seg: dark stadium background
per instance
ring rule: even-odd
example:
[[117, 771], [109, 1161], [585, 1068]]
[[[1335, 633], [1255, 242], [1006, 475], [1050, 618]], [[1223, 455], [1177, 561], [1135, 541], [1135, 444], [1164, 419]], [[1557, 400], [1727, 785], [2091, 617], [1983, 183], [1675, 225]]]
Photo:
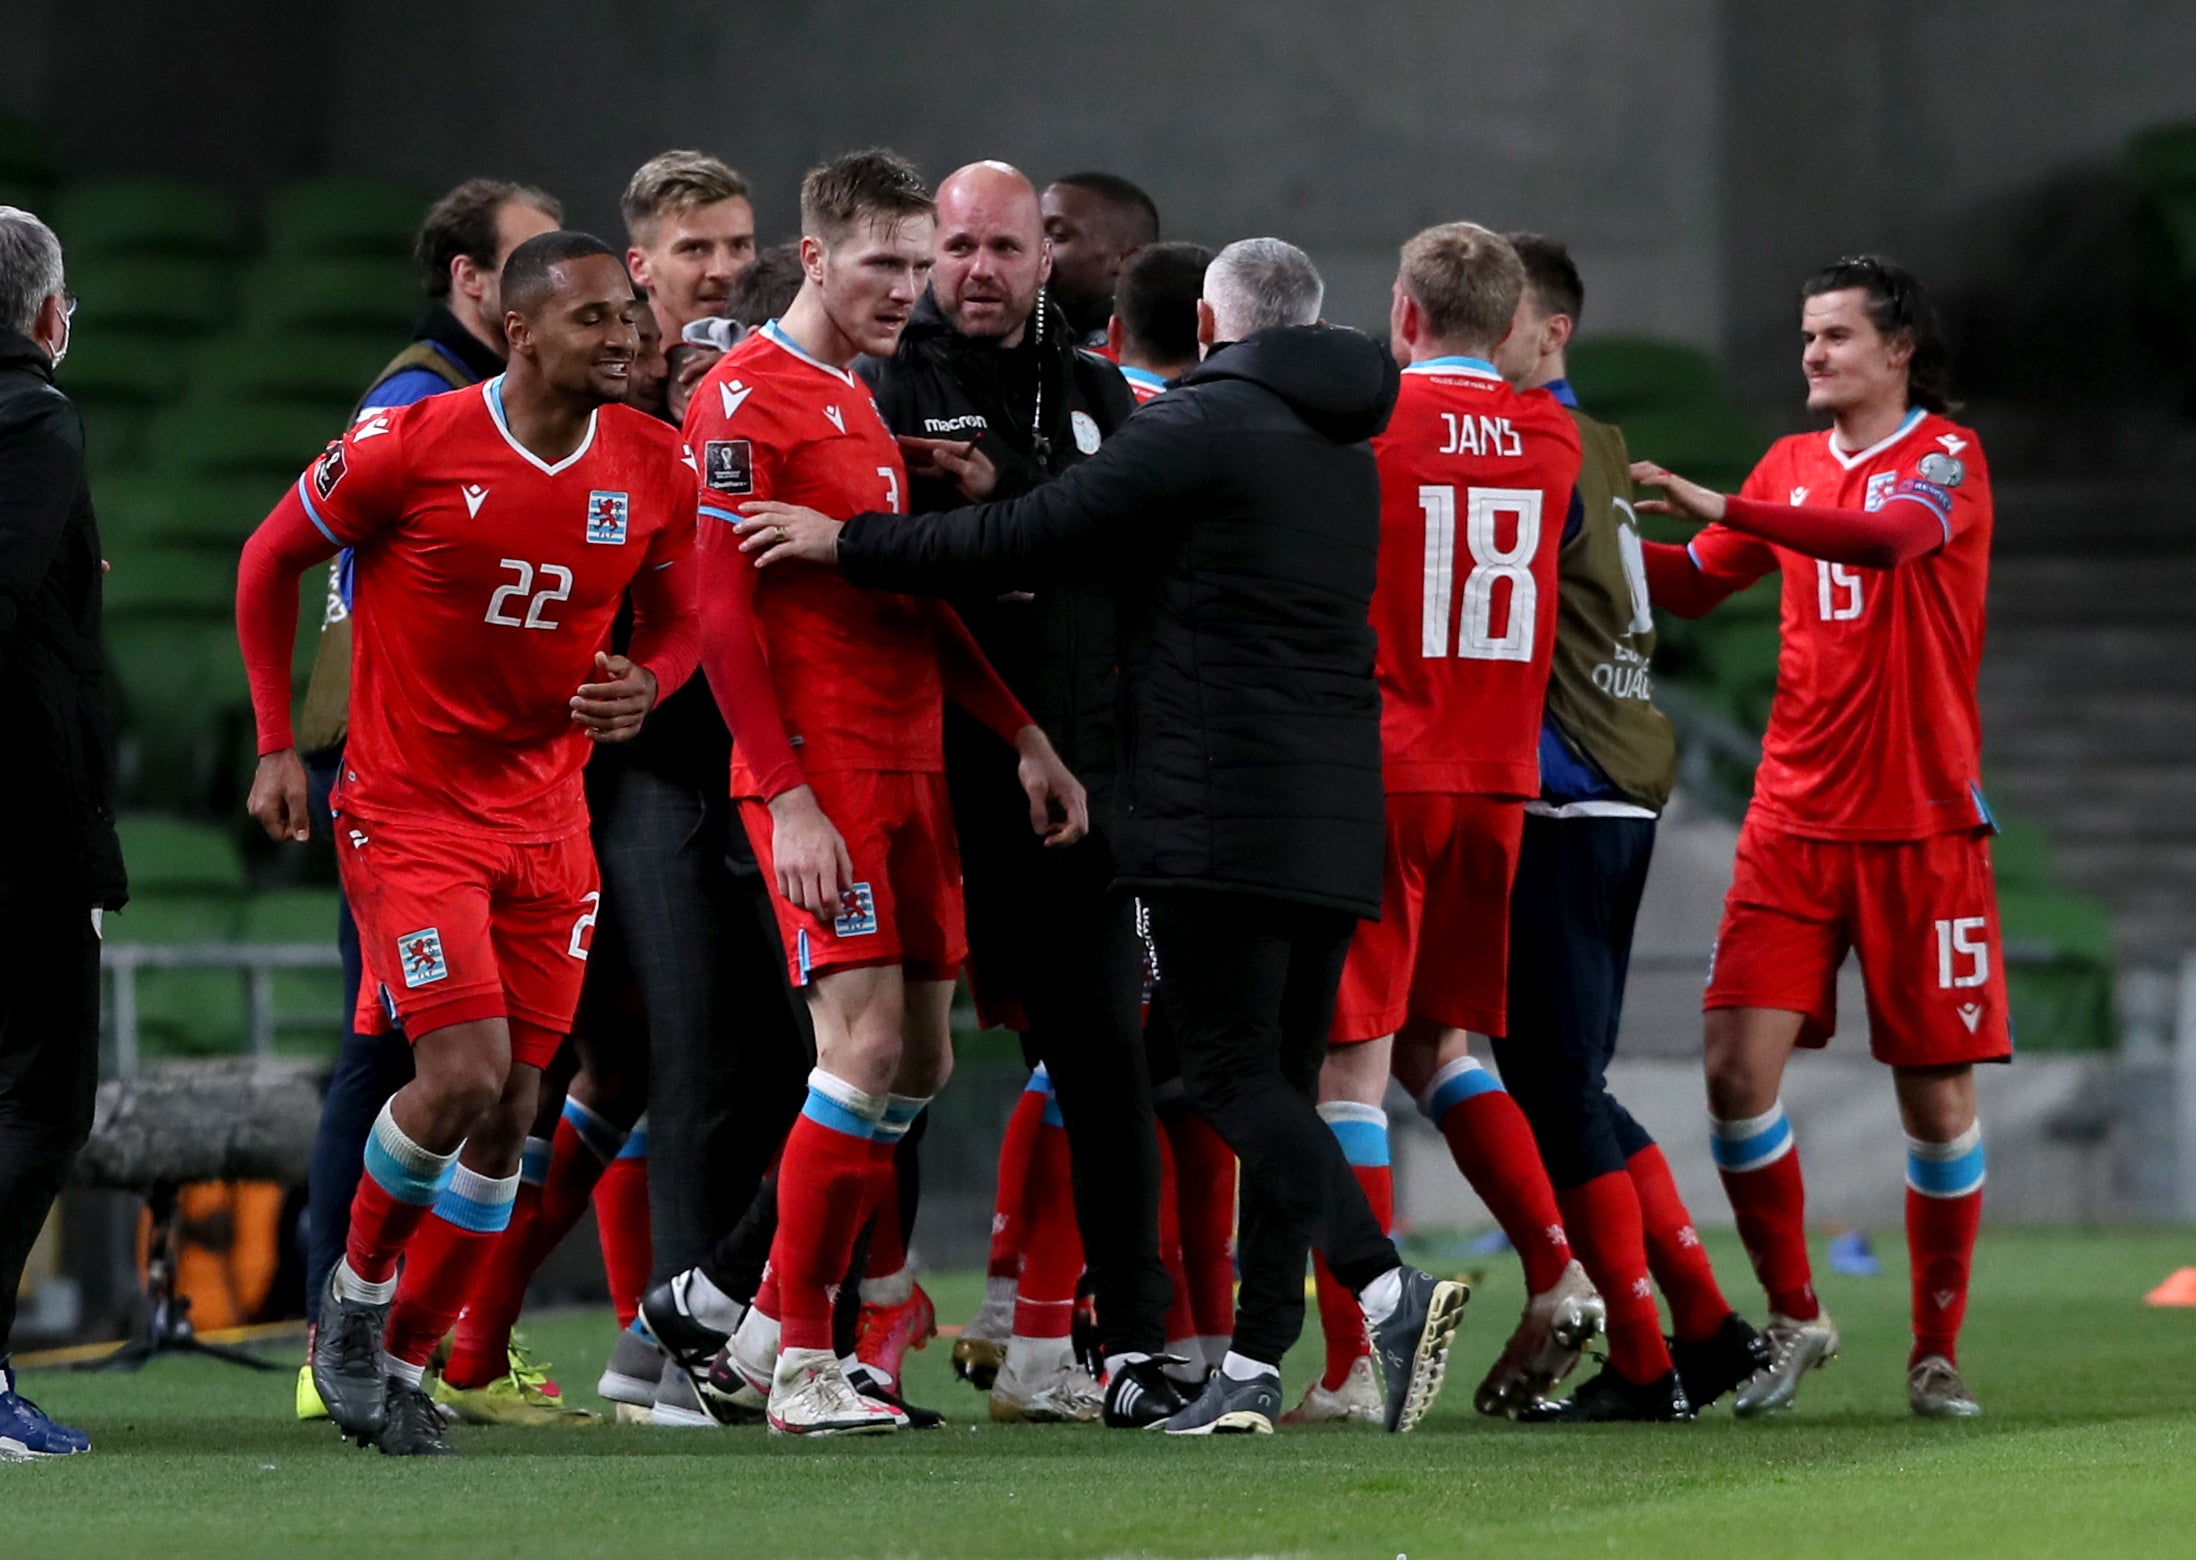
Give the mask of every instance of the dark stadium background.
[[[1995, 1219], [2196, 1217], [2196, 903], [2196, 624], [2196, 5], [2110, 0], [1544, 3], [1540, 5], [942, 1], [930, 6], [387, 0], [379, 5], [10, 0], [0, 10], [0, 200], [37, 209], [58, 227], [84, 307], [63, 379], [90, 423], [130, 741], [138, 906], [117, 921], [116, 942], [317, 941], [328, 874], [253, 847], [240, 812], [241, 680], [222, 628], [236, 543], [403, 334], [409, 304], [400, 238], [307, 232], [345, 179], [398, 214], [473, 173], [537, 182], [564, 200], [570, 222], [618, 240], [615, 196], [638, 161], [671, 145], [721, 154], [751, 179], [763, 242], [789, 237], [801, 170], [852, 145], [890, 143], [935, 176], [974, 157], [1005, 157], [1041, 180], [1078, 167], [1120, 171], [1153, 192], [1170, 236], [1214, 242], [1273, 232], [1306, 246], [1328, 275], [1333, 319], [1379, 329], [1398, 241], [1426, 223], [1460, 216], [1565, 238], [1590, 289], [1576, 378], [1589, 407], [1627, 424], [1635, 451], [1734, 485], [1769, 437], [1804, 425], [1794, 351], [1797, 281], [1834, 256], [1875, 249], [1913, 265], [1949, 314], [1960, 387], [1988, 447], [2000, 504], [1983, 706], [1993, 795], [2012, 825], [2000, 848], [2024, 1065], [1985, 1080]], [[1687, 781], [1648, 914], [1628, 1045], [1637, 1097], [1705, 1210], [1721, 1211], [1700, 1146], [1695, 992], [1775, 648], [1772, 605], [1672, 635], [1660, 672], [1687, 735]], [[940, 1113], [923, 1245], [941, 1263], [979, 1251], [995, 1126], [1015, 1081], [1005, 1048], [978, 1042]], [[1836, 1181], [1837, 1145], [1888, 1142], [1889, 1098], [1853, 1037], [1796, 1083], [1791, 1108], [1817, 1143], [1819, 1216], [1888, 1222], [1896, 1185]], [[244, 1004], [230, 975], [152, 972], [140, 992], [145, 1056], [242, 1050]], [[93, 1329], [127, 1303], [128, 1227], [111, 1199], [76, 1197], [64, 1244], [83, 1304], [42, 1314]], [[1460, 1191], [1398, 1132], [1406, 1217], [1467, 1228], [1483, 1217]], [[327, 1000], [321, 976], [284, 975], [276, 1005], [300, 1014]], [[301, 1022], [275, 1037], [284, 1052], [325, 1049], [326, 1025]]]

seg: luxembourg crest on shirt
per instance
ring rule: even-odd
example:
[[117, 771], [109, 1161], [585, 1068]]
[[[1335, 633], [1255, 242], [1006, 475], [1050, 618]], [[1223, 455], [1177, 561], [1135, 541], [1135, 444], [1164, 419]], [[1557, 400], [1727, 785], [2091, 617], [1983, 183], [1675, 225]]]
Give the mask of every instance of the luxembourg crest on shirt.
[[597, 490], [590, 493], [586, 519], [586, 541], [591, 544], [624, 545], [628, 536], [629, 502], [627, 493]]

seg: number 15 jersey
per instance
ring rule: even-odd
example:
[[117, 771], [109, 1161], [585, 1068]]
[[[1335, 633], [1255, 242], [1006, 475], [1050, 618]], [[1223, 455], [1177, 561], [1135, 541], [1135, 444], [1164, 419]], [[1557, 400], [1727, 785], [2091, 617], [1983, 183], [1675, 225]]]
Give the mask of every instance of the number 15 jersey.
[[577, 450], [553, 466], [520, 445], [505, 424], [501, 375], [474, 389], [444, 394], [362, 420], [303, 475], [297, 489], [311, 519], [332, 542], [355, 549], [351, 724], [336, 799], [345, 816], [496, 835], [512, 844], [557, 840], [587, 827], [581, 773], [592, 745], [572, 719], [568, 701], [593, 672], [628, 586], [643, 569], [670, 567], [692, 550], [698, 485], [677, 432], [623, 404], [598, 407]]
[[1568, 410], [1544, 391], [1517, 393], [1482, 359], [1446, 357], [1410, 364], [1387, 429], [1373, 441], [1382, 490], [1382, 535], [1371, 617], [1377, 633], [1385, 786], [1388, 793], [1435, 792], [1525, 798], [1539, 794], [1538, 747], [1556, 623], [1558, 555], [1581, 464], [1581, 441]]
[[1743, 584], [1781, 567], [1781, 639], [1776, 688], [1749, 814], [1788, 832], [1821, 839], [1896, 841], [1992, 824], [1981, 790], [1977, 677], [1983, 644], [1993, 511], [1989, 473], [1974, 431], [1915, 407], [1893, 435], [1860, 453], [1845, 453], [1831, 431], [1789, 436], [1773, 445], [1747, 479], [1741, 496], [1765, 502], [1872, 511], [1891, 505], [1919, 505], [1943, 532], [1943, 546], [1927, 556], [1888, 570], [1818, 561], [1716, 524], [1702, 530], [1689, 546], [1698, 569], [1719, 581]]

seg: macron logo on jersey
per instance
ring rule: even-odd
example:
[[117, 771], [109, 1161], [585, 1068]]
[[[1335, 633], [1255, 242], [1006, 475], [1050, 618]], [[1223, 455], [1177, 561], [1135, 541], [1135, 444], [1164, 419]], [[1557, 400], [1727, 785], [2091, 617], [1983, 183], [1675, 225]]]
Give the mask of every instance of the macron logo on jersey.
[[361, 442], [390, 432], [389, 417], [385, 413], [368, 417], [355, 427], [350, 437], [356, 442]]
[[846, 431], [844, 418], [840, 408], [836, 405], [828, 405], [823, 408], [825, 414], [835, 427], [842, 435]]
[[1805, 486], [1795, 486], [1790, 490], [1789, 503], [1794, 508], [1803, 505], [1808, 497], [1809, 489]]
[[732, 418], [752, 392], [752, 388], [737, 380], [730, 380], [720, 384], [719, 388], [723, 415], [726, 419]]
[[469, 517], [477, 517], [481, 507], [488, 495], [488, 490], [484, 485], [468, 484], [461, 487], [461, 494], [468, 510]]
[[1938, 441], [1944, 448], [1948, 455], [1957, 456], [1967, 445], [1967, 441], [1954, 434], [1939, 435]]
[[629, 502], [627, 493], [597, 490], [590, 493], [586, 525], [586, 541], [591, 544], [624, 545], [628, 537]]

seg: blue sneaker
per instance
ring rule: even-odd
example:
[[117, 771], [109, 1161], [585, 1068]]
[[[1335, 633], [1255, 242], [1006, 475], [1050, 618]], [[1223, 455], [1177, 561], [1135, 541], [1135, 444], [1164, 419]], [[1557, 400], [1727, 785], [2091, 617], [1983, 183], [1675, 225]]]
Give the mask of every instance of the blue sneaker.
[[16, 1391], [13, 1372], [0, 1367], [0, 1461], [28, 1461], [36, 1458], [72, 1455], [90, 1450], [90, 1439], [85, 1433], [56, 1424], [33, 1402]]

